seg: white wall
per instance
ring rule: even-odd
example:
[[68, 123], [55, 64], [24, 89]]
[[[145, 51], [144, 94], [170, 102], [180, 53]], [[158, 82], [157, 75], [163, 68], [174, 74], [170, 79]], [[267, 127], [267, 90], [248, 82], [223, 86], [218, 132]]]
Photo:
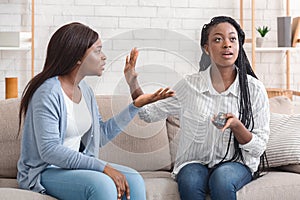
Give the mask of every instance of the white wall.
[[[35, 9], [35, 74], [40, 73], [44, 61], [47, 43], [53, 32], [63, 24], [73, 21], [78, 21], [88, 25], [100, 33], [104, 46], [104, 51], [108, 57], [106, 69], [103, 77], [87, 79], [97, 93], [121, 93], [128, 92], [122, 73], [125, 56], [134, 45], [140, 48], [140, 55], [137, 66], [140, 73], [141, 82], [148, 91], [152, 91], [160, 86], [172, 85], [184, 74], [195, 72], [199, 69], [197, 65], [200, 56], [199, 43], [199, 34], [203, 24], [208, 22], [215, 15], [230, 15], [239, 21], [239, 0], [212, 0], [208, 1], [192, 0], [82, 0], [36, 0]], [[0, 51], [0, 99], [4, 99], [5, 93], [4, 78], [10, 76], [17, 76], [19, 80], [19, 92], [20, 94], [31, 77], [31, 51]], [[11, 0], [0, 0], [0, 31], [31, 31], [31, 1]], [[267, 87], [285, 87], [286, 82], [285, 65], [285, 52], [270, 52], [266, 53], [256, 53], [256, 73]], [[267, 46], [277, 46], [277, 24], [276, 17], [285, 15], [285, 0], [262, 0], [256, 2], [256, 25], [267, 25], [271, 27], [271, 31], [267, 36]], [[300, 69], [299, 50], [291, 52], [291, 89], [300, 90]], [[244, 28], [247, 38], [251, 38], [251, 0], [244, 0]], [[291, 13], [292, 17], [300, 16], [300, 0], [291, 0]], [[251, 62], [251, 53], [250, 44], [246, 44], [247, 53]]]

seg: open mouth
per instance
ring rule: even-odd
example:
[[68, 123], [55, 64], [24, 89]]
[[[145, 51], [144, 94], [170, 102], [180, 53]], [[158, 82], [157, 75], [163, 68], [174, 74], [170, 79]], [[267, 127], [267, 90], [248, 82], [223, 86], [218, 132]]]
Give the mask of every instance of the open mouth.
[[233, 54], [233, 52], [224, 52], [226, 53], [222, 53], [222, 55], [228, 56], [232, 56]]
[[223, 52], [222, 55], [222, 57], [227, 58], [232, 58], [233, 54], [233, 52]]

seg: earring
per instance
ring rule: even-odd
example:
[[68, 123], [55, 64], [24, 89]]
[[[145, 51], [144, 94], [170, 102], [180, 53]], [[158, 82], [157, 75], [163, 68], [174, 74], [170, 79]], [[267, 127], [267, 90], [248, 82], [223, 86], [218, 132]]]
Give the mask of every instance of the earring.
[[80, 60], [76, 62], [78, 63], [76, 64], [81, 65], [82, 62]]

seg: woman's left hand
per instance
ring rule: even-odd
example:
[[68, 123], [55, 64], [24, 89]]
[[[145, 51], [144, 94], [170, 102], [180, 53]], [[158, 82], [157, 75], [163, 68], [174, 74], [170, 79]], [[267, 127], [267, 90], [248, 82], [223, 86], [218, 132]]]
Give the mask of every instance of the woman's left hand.
[[165, 99], [166, 98], [171, 97], [175, 95], [175, 92], [169, 88], [160, 88], [160, 89], [155, 92], [156, 93], [150, 94], [143, 94], [139, 96], [139, 97], [135, 99], [134, 104], [137, 107], [141, 107], [147, 104], [155, 102], [159, 100]]
[[252, 134], [244, 125], [235, 115], [231, 113], [227, 113], [226, 115], [225, 113], [226, 122], [224, 126], [222, 127], [216, 127], [219, 128], [223, 132], [228, 128], [230, 128], [238, 142], [240, 143], [238, 144], [245, 144], [249, 142], [252, 138]]
[[224, 132], [227, 128], [231, 128], [232, 129], [234, 127], [238, 126], [238, 123], [240, 123], [240, 121], [237, 117], [236, 119], [236, 116], [231, 113], [227, 113], [226, 115], [225, 113], [225, 116], [227, 120], [225, 124], [222, 128], [222, 132]]

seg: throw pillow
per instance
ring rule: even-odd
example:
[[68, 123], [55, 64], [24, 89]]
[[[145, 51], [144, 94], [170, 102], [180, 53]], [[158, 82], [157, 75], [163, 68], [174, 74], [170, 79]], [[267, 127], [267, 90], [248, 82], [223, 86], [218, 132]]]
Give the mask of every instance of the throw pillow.
[[271, 113], [270, 118], [270, 132], [269, 143], [268, 141], [266, 152], [270, 167], [275, 167], [287, 165], [292, 164], [299, 164], [300, 162], [300, 114], [287, 115], [285, 114]]
[[270, 111], [270, 112], [284, 114], [292, 114], [293, 112], [293, 107], [294, 109], [293, 103], [288, 97], [284, 96], [277, 96], [269, 99]]

